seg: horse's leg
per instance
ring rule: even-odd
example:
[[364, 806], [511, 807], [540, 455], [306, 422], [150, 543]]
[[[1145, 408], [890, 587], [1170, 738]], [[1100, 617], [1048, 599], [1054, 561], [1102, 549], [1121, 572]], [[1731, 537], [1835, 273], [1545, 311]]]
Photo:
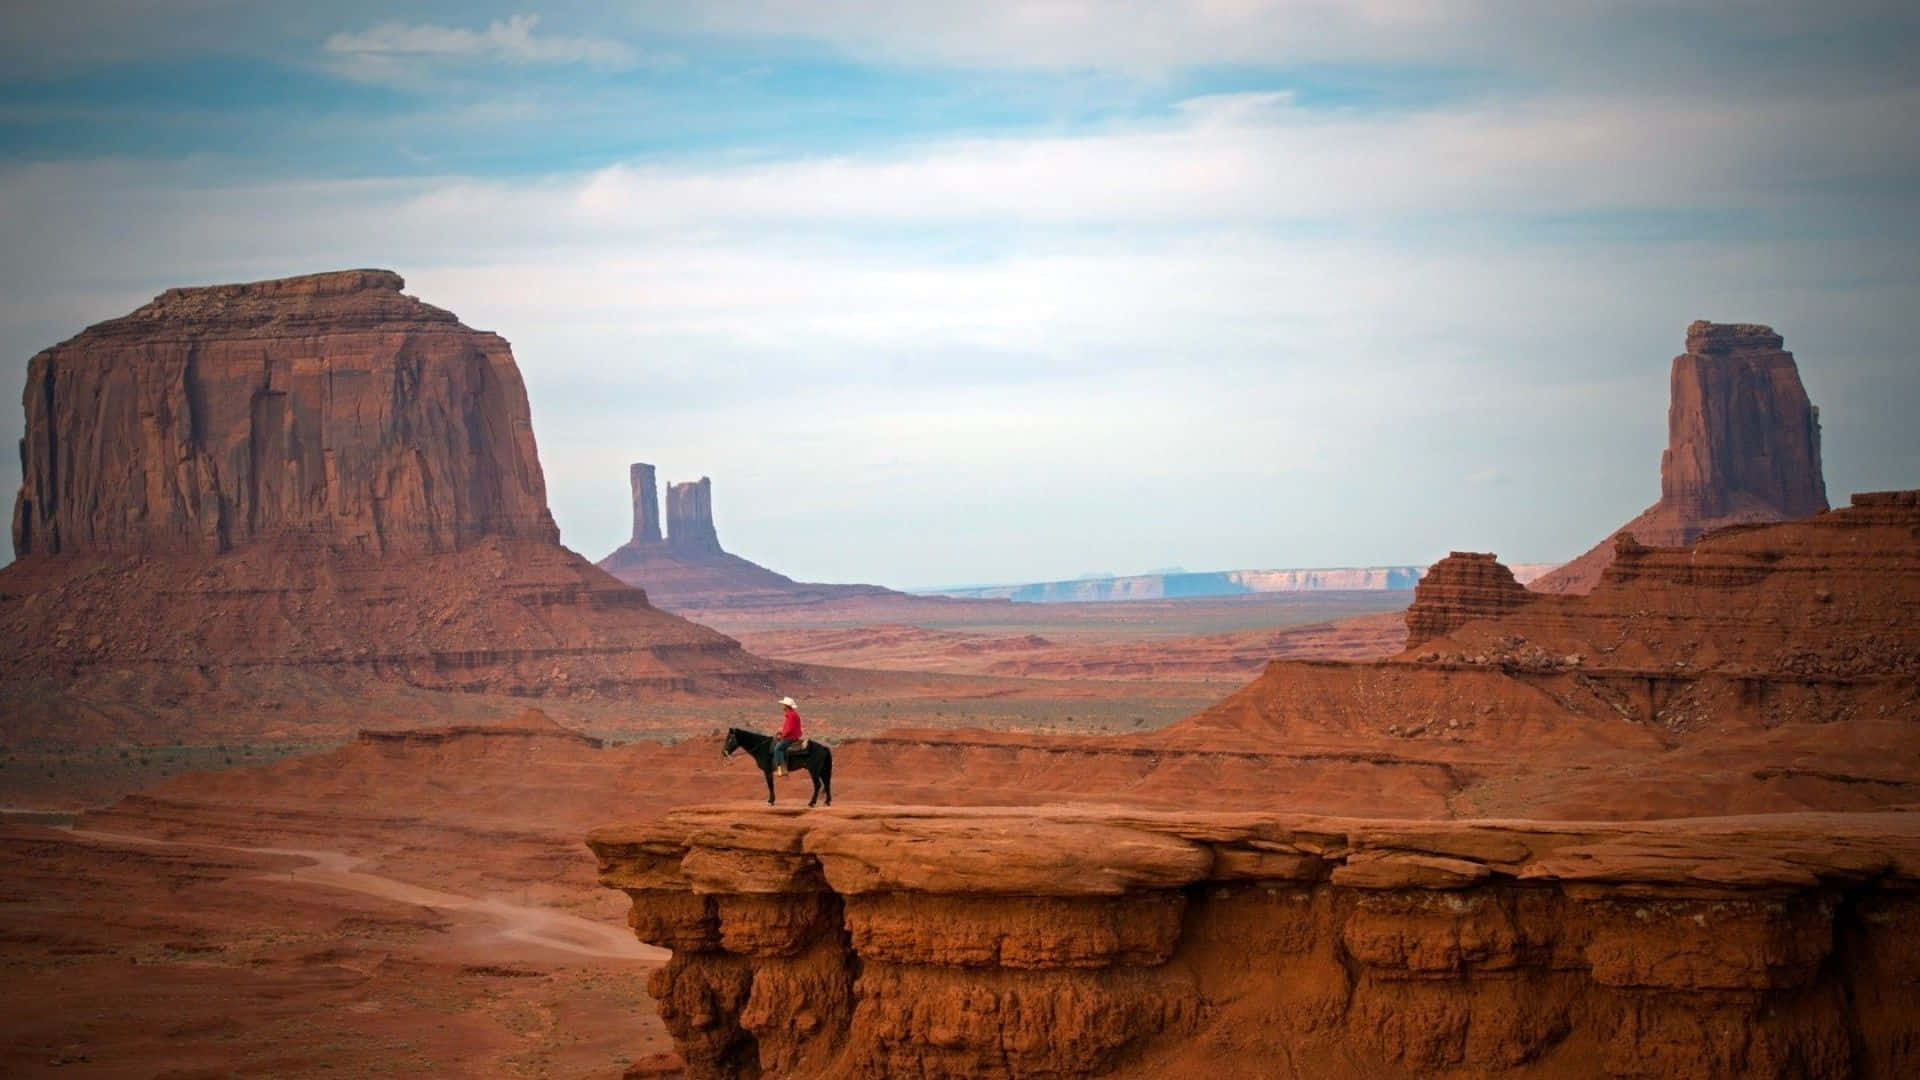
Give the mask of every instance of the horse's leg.
[[825, 797], [825, 803], [829, 808], [832, 804], [831, 780], [832, 774], [832, 767], [831, 758], [827, 758], [822, 779]]
[[775, 789], [772, 770], [770, 765], [763, 769], [763, 775], [766, 782], [768, 794], [768, 805], [774, 805], [775, 801]]
[[808, 768], [813, 790], [808, 804], [810, 808], [815, 806], [820, 796], [821, 788], [820, 776], [810, 762]]

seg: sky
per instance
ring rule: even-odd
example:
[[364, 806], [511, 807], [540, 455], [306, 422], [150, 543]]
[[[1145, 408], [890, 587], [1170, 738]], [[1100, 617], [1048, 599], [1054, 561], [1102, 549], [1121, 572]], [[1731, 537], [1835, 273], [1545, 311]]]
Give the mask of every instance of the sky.
[[[16, 401], [32, 354], [173, 287], [367, 266], [398, 270], [412, 293], [510, 341], [526, 381], [550, 498], [565, 544], [597, 560], [628, 537], [627, 463], [653, 461], [663, 482], [712, 476], [718, 536], [729, 550], [797, 578], [913, 587], [1061, 579], [1095, 573], [1427, 563], [1456, 548], [1542, 563], [1573, 557], [1657, 498], [1669, 366], [1692, 319], [1769, 323], [1784, 335], [1822, 420], [1829, 496], [1920, 484], [1920, 359], [1910, 327], [1920, 292], [1920, 9], [1907, 2], [1484, 0], [1055, 0], [1044, 2], [709, 0], [702, 3], [71, 0], [10, 9], [0, 60], [0, 440], [22, 434]], [[0, 491], [18, 487], [18, 460], [4, 455]]]

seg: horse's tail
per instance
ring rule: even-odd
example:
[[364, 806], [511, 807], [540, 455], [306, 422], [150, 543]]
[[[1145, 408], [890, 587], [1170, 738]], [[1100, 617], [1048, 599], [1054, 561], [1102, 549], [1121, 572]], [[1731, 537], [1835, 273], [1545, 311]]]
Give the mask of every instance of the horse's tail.
[[832, 755], [830, 747], [823, 743], [818, 745], [821, 752], [820, 772], [823, 780], [830, 780], [832, 775]]

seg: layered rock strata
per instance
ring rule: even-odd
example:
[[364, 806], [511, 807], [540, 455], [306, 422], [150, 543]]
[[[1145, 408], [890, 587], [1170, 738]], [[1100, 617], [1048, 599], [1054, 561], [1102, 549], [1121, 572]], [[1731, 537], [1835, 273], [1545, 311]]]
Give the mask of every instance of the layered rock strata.
[[0, 658], [0, 677], [75, 681], [106, 669], [180, 672], [209, 685], [234, 669], [355, 673], [427, 687], [525, 694], [766, 688], [790, 668], [747, 655], [732, 639], [654, 609], [645, 597], [560, 546], [546, 497], [524, 386], [507, 342], [403, 293], [400, 276], [384, 270], [355, 270], [244, 284], [169, 290], [128, 316], [96, 325], [31, 360], [25, 399], [24, 477], [14, 515], [18, 561], [0, 571], [0, 633], [16, 645]]
[[[1721, 526], [1801, 518], [1829, 509], [1821, 464], [1819, 410], [1810, 403], [1791, 353], [1784, 350], [1782, 338], [1767, 326], [1696, 321], [1687, 328], [1686, 352], [1674, 358], [1670, 377], [1669, 443], [1661, 458], [1661, 498], [1617, 531], [1650, 546], [1679, 547]], [[1614, 546], [1610, 538], [1565, 566], [1530, 583], [1530, 589], [1548, 592], [1585, 592], [1593, 586], [1612, 557]]]
[[1429, 569], [1415, 588], [1414, 599], [1406, 614], [1409, 647], [1445, 634], [1472, 619], [1499, 615], [1522, 607], [1534, 597], [1493, 554], [1454, 551]]
[[627, 893], [638, 938], [675, 952], [647, 985], [693, 1076], [1011, 1076], [1248, 1074], [1335, 1078], [1391, 1075], [1893, 1077], [1920, 1071], [1920, 819], [1910, 815], [1808, 815], [1616, 824], [1368, 821], [1298, 815], [1153, 813], [1091, 808], [959, 809], [843, 807], [815, 813], [710, 808], [677, 811], [650, 825], [601, 827], [589, 836], [604, 885]]
[[558, 532], [548, 511], [524, 387], [505, 340], [461, 325], [452, 314], [402, 294], [402, 278], [388, 271], [354, 270], [240, 285], [171, 289], [131, 314], [93, 327], [31, 359], [24, 396], [28, 432], [22, 442], [23, 480], [13, 517], [16, 555], [78, 553], [211, 554], [281, 537], [380, 554], [454, 551], [488, 535], [557, 543]]
[[[1920, 759], [1910, 732], [1920, 717], [1920, 510], [1914, 492], [1859, 495], [1852, 506], [1798, 521], [1725, 528], [1685, 548], [1656, 548], [1621, 539], [1598, 586], [1589, 595], [1538, 596], [1508, 612], [1468, 619], [1388, 660], [1366, 663], [1275, 662], [1255, 682], [1206, 711], [1167, 729], [1160, 738], [1178, 745], [1378, 746], [1382, 736], [1464, 747], [1526, 746], [1543, 755], [1583, 745], [1638, 753], [1735, 739], [1783, 766], [1816, 749], [1798, 742], [1809, 726], [1848, 722], [1825, 737], [1837, 747], [1885, 739], [1883, 760], [1909, 765]], [[1409, 623], [1436, 619], [1433, 612], [1414, 612]]]
[[654, 465], [634, 462], [630, 472], [634, 513], [633, 539], [599, 561], [598, 566], [619, 579], [647, 591], [650, 598], [663, 607], [692, 614], [714, 610], [812, 605], [826, 601], [905, 596], [880, 586], [801, 583], [722, 549], [713, 520], [711, 478], [669, 484], [666, 493], [666, 532], [663, 539], [659, 527], [659, 506], [654, 495]]

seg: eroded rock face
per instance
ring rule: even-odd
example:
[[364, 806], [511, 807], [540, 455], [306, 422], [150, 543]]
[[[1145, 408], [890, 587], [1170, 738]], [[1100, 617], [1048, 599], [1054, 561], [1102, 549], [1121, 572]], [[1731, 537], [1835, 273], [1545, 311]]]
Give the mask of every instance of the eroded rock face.
[[1673, 360], [1669, 417], [1669, 446], [1661, 458], [1662, 499], [1701, 519], [1717, 518], [1751, 508], [1771, 509], [1784, 518], [1802, 518], [1829, 509], [1820, 458], [1819, 411], [1810, 404], [1791, 354], [1783, 349], [1783, 339], [1768, 326], [1695, 322], [1688, 327], [1685, 352]]
[[1533, 596], [1493, 554], [1455, 551], [1429, 568], [1416, 587], [1414, 601], [1407, 611], [1408, 647], [1445, 634], [1469, 620], [1502, 614], [1525, 605]]
[[663, 542], [654, 465], [634, 462], [630, 467], [630, 483], [633, 507], [633, 527], [631, 542], [635, 544], [657, 544]]
[[387, 270], [354, 270], [245, 284], [169, 290], [128, 316], [101, 323], [31, 359], [24, 398], [23, 481], [13, 517], [16, 554], [131, 553], [213, 553], [284, 537], [377, 553], [453, 552], [489, 535], [556, 543], [559, 535], [548, 510], [523, 384], [505, 340], [461, 325], [452, 314], [402, 294], [403, 280]]
[[1126, 812], [1118, 809], [846, 807], [819, 814], [713, 808], [678, 811], [651, 825], [603, 827], [590, 835], [604, 885], [629, 893], [637, 935], [676, 954], [648, 985], [693, 1075], [925, 1076], [1218, 1075], [1356, 1077], [1457, 1070], [1476, 1076], [1900, 1076], [1920, 1066], [1920, 825], [1907, 815], [1801, 815], [1627, 824], [1371, 821], [1291, 815]]
[[[1802, 518], [1829, 509], [1821, 464], [1818, 410], [1809, 402], [1791, 353], [1784, 350], [1782, 338], [1767, 326], [1696, 321], [1687, 328], [1686, 352], [1674, 358], [1670, 375], [1669, 444], [1661, 459], [1661, 499], [1619, 530], [1644, 545], [1680, 547], [1721, 526]], [[1584, 592], [1592, 588], [1613, 556], [1611, 538], [1565, 566], [1530, 583], [1530, 589], [1547, 592]]]
[[667, 491], [667, 543], [677, 551], [697, 553], [716, 553], [721, 550], [713, 520], [710, 477], [703, 477], [698, 480], [669, 484]]
[[[546, 500], [523, 383], [506, 341], [402, 293], [400, 276], [384, 270], [355, 270], [244, 284], [170, 290], [128, 316], [99, 324], [31, 360], [26, 398], [25, 473], [13, 520], [20, 558], [0, 571], [0, 634], [16, 645], [0, 654], [0, 678], [111, 681], [108, 669], [137, 673], [131, 683], [217, 687], [232, 669], [323, 678], [330, 687], [361, 676], [430, 688], [531, 694], [678, 693], [767, 687], [792, 669], [749, 656], [730, 638], [652, 608], [644, 597], [561, 546]], [[157, 692], [168, 709], [187, 696], [176, 688]]]
[[[1885, 769], [1920, 767], [1907, 729], [1920, 715], [1920, 508], [1908, 492], [1865, 495], [1847, 508], [1795, 521], [1724, 528], [1683, 548], [1655, 547], [1620, 538], [1600, 584], [1587, 595], [1538, 595], [1521, 601], [1504, 580], [1461, 605], [1436, 596], [1416, 606], [1408, 621], [1433, 634], [1389, 660], [1353, 663], [1276, 661], [1259, 679], [1209, 709], [1169, 727], [1159, 738], [1172, 745], [1312, 748], [1399, 747], [1433, 754], [1451, 747], [1522, 748], [1531, 754], [1669, 751], [1691, 747], [1711, 762], [1713, 744], [1735, 741], [1748, 759], [1783, 767], [1806, 755], [1881, 744]], [[1446, 576], [1470, 580], [1497, 580], [1492, 560], [1468, 558]], [[1804, 725], [1836, 723], [1815, 748], [1802, 745]], [[1554, 781], [1564, 788], [1582, 782], [1577, 774]]]

